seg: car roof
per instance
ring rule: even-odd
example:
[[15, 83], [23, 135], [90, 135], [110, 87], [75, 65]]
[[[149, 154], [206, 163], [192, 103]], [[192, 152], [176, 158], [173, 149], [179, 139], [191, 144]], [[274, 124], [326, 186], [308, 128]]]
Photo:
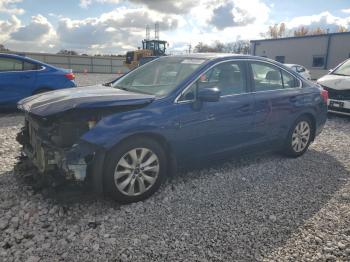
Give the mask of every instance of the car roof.
[[204, 59], [210, 61], [218, 60], [233, 59], [251, 59], [264, 61], [268, 62], [279, 63], [271, 59], [265, 57], [248, 55], [244, 54], [223, 53], [193, 53], [191, 54], [175, 55], [160, 57], [161, 58], [171, 57], [189, 59]]
[[191, 53], [191, 54], [173, 55], [171, 55], [171, 57], [186, 58], [208, 59], [223, 58], [229, 58], [233, 57], [234, 58], [245, 57], [245, 58], [249, 57], [253, 57], [254, 56], [240, 54], [226, 53]]
[[171, 57], [189, 59], [193, 58], [194, 59], [203, 59], [207, 60], [207, 64], [210, 63], [232, 59], [241, 59], [252, 60], [271, 63], [279, 66], [286, 69], [287, 70], [296, 77], [300, 78], [298, 74], [289, 67], [284, 64], [280, 63], [276, 61], [265, 57], [249, 55], [242, 54], [224, 53], [193, 53], [191, 54], [176, 55], [168, 56], [164, 56], [159, 58], [159, 59], [163, 59], [169, 57]]
[[40, 64], [52, 67], [52, 66], [46, 64], [42, 62], [31, 58], [24, 55], [8, 53], [0, 53], [0, 57], [15, 58], [17, 59], [29, 61]]
[[58, 68], [54, 66], [43, 62], [38, 60], [33, 59], [27, 56], [19, 54], [7, 53], [1, 53], [0, 51], [0, 57], [11, 58], [18, 59], [29, 62], [35, 63], [45, 67], [57, 70], [64, 70], [62, 71], [66, 70], [62, 68]]
[[0, 56], [4, 57], [17, 58], [23, 59], [24, 58], [28, 58], [26, 57], [25, 56], [25, 55], [14, 54], [10, 53], [0, 53]]
[[176, 57], [193, 58], [211, 59], [215, 58], [230, 57], [235, 56], [233, 57], [241, 56], [237, 54], [227, 53], [191, 53], [191, 54], [173, 55], [172, 56], [172, 57]]

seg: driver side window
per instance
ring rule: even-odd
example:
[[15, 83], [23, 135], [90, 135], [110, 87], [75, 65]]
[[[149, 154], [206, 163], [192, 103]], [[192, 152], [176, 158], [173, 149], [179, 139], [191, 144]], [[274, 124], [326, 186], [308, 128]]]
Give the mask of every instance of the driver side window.
[[215, 66], [207, 71], [199, 77], [199, 79], [188, 88], [182, 95], [178, 101], [191, 101], [195, 100], [197, 83], [199, 83], [201, 88], [205, 87], [212, 88], [216, 87], [220, 89], [221, 93], [221, 96], [233, 95], [238, 94], [246, 93], [246, 89], [245, 64], [241, 62], [226, 62]]

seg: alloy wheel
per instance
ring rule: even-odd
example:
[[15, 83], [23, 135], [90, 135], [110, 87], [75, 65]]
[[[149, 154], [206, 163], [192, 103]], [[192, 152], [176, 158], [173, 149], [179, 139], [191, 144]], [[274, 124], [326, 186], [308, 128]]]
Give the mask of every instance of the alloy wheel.
[[294, 151], [298, 153], [303, 151], [307, 146], [309, 142], [310, 138], [311, 130], [309, 123], [306, 121], [300, 121], [296, 126], [293, 132], [292, 137], [292, 147]]
[[152, 187], [156, 181], [159, 174], [160, 167], [159, 164], [159, 160], [156, 154], [149, 149], [145, 148], [136, 148], [129, 151], [121, 157], [116, 166], [114, 174], [114, 181], [116, 186], [121, 193], [125, 195], [132, 196], [136, 196], [140, 195], [144, 193]]

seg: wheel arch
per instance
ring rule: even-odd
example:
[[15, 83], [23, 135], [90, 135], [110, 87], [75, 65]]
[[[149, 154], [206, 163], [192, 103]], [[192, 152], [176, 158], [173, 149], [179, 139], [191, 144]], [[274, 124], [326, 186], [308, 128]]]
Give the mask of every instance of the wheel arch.
[[129, 140], [131, 140], [137, 138], [142, 138], [151, 139], [157, 142], [164, 150], [165, 151], [168, 165], [167, 170], [168, 175], [171, 177], [176, 173], [177, 165], [177, 161], [172, 148], [168, 140], [162, 135], [157, 133], [151, 132], [139, 132], [125, 137], [121, 140], [115, 145], [107, 151], [107, 153], [112, 150], [119, 145]]
[[300, 115], [297, 119], [303, 118], [304, 117], [309, 119], [311, 123], [312, 127], [311, 141], [315, 141], [314, 140], [316, 136], [316, 118], [312, 113], [306, 112], [308, 113], [304, 113]]

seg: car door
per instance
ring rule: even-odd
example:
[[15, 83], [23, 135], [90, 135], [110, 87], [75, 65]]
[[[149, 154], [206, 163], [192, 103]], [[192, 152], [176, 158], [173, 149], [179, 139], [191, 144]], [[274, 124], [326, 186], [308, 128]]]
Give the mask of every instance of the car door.
[[298, 108], [298, 104], [302, 104], [303, 95], [300, 87], [302, 82], [288, 72], [268, 62], [256, 61], [250, 61], [250, 69], [252, 85], [254, 89], [254, 110], [255, 114], [254, 121], [254, 128], [256, 132], [256, 137], [261, 141], [271, 140], [285, 135], [289, 128], [291, 122], [299, 109]]
[[[179, 99], [177, 105], [178, 127], [178, 138], [181, 144], [181, 154], [188, 155], [204, 156], [237, 148], [244, 145], [252, 143], [253, 111], [253, 95], [248, 91], [247, 72], [246, 62], [240, 61], [231, 61], [218, 64], [199, 77], [199, 79], [188, 88]], [[196, 93], [200, 87], [218, 87], [221, 92], [221, 96], [218, 102], [201, 102], [196, 99]]]
[[7, 107], [7, 106], [14, 107], [19, 100], [32, 94], [33, 87], [35, 84], [36, 78], [36, 74], [35, 65], [18, 59], [5, 57], [0, 57], [0, 105]]

